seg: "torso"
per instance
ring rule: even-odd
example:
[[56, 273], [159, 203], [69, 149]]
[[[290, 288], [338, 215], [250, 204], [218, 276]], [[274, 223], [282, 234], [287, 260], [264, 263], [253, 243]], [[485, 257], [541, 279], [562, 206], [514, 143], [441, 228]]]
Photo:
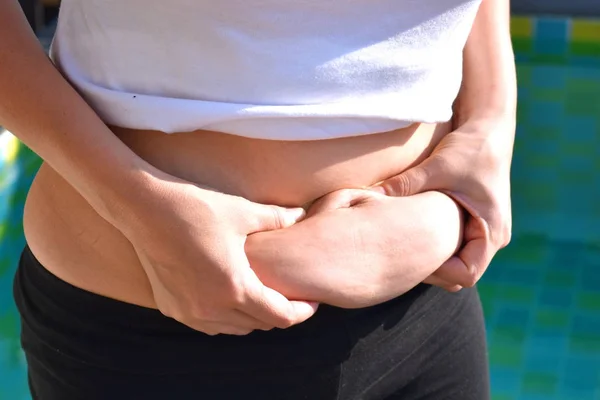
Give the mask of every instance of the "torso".
[[[204, 131], [168, 135], [160, 132], [142, 131], [114, 128], [114, 133], [143, 158], [168, 173], [228, 193], [242, 196], [257, 202], [290, 206], [306, 205], [315, 199], [337, 189], [368, 186], [400, 172], [424, 159], [450, 128], [449, 123], [435, 125], [417, 124], [395, 131], [348, 138], [313, 141], [275, 141], [251, 139], [220, 133]], [[24, 222], [26, 238], [32, 251], [45, 267], [57, 276], [74, 285], [98, 294], [147, 307], [155, 307], [150, 286], [132, 247], [122, 234], [98, 215], [72, 187], [47, 165], [43, 165], [31, 188], [26, 204]]]

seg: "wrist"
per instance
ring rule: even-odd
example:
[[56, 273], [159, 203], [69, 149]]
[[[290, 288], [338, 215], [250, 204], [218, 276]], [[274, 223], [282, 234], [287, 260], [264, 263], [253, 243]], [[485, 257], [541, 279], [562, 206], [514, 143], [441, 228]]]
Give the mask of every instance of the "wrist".
[[75, 160], [71, 160], [72, 166], [68, 169], [69, 173], [67, 179], [86, 200], [95, 211], [108, 222], [119, 229], [123, 226], [128, 226], [141, 218], [140, 211], [151, 203], [155, 203], [157, 196], [164, 192], [165, 173], [155, 168], [127, 148], [124, 152], [116, 151], [109, 155], [105, 154], [91, 157], [79, 157]]
[[468, 108], [459, 106], [455, 107], [452, 119], [454, 129], [467, 125], [474, 125], [478, 126], [491, 124], [495, 125], [499, 124], [516, 124], [516, 106], [506, 104], [496, 106]]

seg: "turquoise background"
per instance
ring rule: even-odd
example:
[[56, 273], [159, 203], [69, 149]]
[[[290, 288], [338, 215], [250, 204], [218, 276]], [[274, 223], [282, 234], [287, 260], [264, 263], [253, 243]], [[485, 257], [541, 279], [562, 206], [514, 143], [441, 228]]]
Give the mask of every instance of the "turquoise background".
[[[490, 349], [491, 374], [494, 400], [600, 400], [600, 22], [559, 18], [530, 18], [514, 17], [513, 36], [517, 58], [519, 85], [518, 125], [512, 176], [513, 188], [514, 237], [510, 247], [500, 252], [479, 285], [485, 310]], [[12, 275], [23, 243], [21, 221], [24, 198], [40, 161], [34, 154], [6, 133], [0, 136], [0, 326], [0, 400], [27, 399], [23, 359], [18, 344], [18, 320], [11, 296]], [[47, 44], [50, 32], [42, 33], [42, 40]]]

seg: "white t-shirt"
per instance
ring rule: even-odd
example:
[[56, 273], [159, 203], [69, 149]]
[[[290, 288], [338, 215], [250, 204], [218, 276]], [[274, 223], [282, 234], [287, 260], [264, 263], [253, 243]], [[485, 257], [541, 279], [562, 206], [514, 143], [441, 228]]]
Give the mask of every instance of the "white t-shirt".
[[205, 129], [250, 137], [283, 140], [307, 140], [354, 136], [398, 129], [414, 122], [441, 122], [449, 120], [462, 78], [462, 52], [481, 0], [63, 0], [57, 29], [50, 54], [56, 65], [107, 123], [128, 128], [160, 130], [169, 133]]

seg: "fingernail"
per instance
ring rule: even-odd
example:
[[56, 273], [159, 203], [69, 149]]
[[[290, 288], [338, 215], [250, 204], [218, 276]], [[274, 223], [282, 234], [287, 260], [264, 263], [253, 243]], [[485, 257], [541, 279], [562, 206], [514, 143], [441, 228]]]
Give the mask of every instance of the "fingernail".
[[297, 222], [304, 218], [306, 214], [306, 211], [302, 208], [290, 208], [292, 209], [287, 209], [286, 216], [289, 220], [288, 221], [294, 223], [292, 222]]
[[369, 188], [369, 190], [378, 193], [386, 195], [386, 191], [384, 187], [380, 185], [376, 185], [378, 186], [373, 186]]

